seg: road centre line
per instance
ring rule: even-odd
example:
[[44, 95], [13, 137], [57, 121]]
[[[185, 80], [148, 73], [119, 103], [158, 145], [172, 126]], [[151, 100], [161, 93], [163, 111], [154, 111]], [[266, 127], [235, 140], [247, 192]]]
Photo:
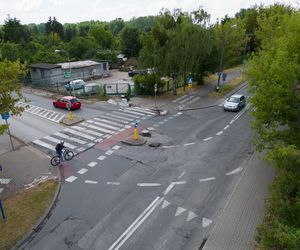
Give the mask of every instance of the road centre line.
[[162, 148], [172, 148], [177, 147], [175, 145], [172, 145], [168, 146], [162, 146]]
[[91, 167], [95, 167], [98, 163], [93, 161], [89, 163], [88, 166]]
[[137, 183], [137, 186], [144, 187], [150, 187], [157, 186], [161, 186], [161, 184], [159, 183]]
[[102, 161], [103, 160], [107, 157], [103, 155], [102, 155], [97, 158], [97, 159]]
[[162, 198], [158, 196], [158, 197], [155, 198], [151, 203], [138, 217], [124, 232], [110, 247], [108, 250], [118, 250], [124, 243], [137, 229], [150, 215], [159, 204], [163, 201], [163, 196]]
[[180, 181], [176, 182], [171, 182], [171, 184], [167, 187], [163, 193], [165, 195], [167, 195], [172, 189], [175, 185], [185, 184], [187, 182], [185, 181]]
[[85, 183], [90, 184], [98, 184], [98, 181], [86, 180], [85, 179]]
[[229, 127], [229, 125], [226, 125], [224, 128], [224, 130], [227, 130]]
[[209, 137], [202, 140], [204, 141], [208, 141], [212, 139], [213, 139], [213, 137]]
[[86, 173], [88, 170], [89, 169], [84, 168], [80, 169], [77, 173], [82, 174]]
[[178, 179], [181, 179], [186, 173], [186, 171], [184, 171], [179, 175]]
[[216, 135], [220, 135], [223, 134], [223, 131], [218, 131], [220, 132], [216, 133]]
[[229, 124], [233, 124], [235, 121], [236, 120], [231, 120]]
[[105, 184], [110, 185], [120, 185], [120, 182], [108, 182]]
[[190, 143], [185, 143], [184, 146], [188, 146], [193, 145], [196, 143], [194, 142]]
[[213, 180], [217, 180], [216, 179], [215, 177], [208, 177], [210, 178], [199, 179], [199, 182], [205, 182]]

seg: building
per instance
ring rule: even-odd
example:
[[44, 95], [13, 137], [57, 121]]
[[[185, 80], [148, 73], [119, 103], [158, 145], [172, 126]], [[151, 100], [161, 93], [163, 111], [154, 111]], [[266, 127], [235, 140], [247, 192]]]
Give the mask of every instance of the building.
[[107, 61], [103, 61], [97, 62], [89, 60], [84, 60], [86, 61], [66, 62], [67, 63], [49, 64], [41, 63], [29, 65], [31, 80], [32, 84], [37, 85], [58, 85], [63, 84], [72, 80], [80, 79], [87, 80], [99, 78], [107, 76], [109, 73], [109, 66]]

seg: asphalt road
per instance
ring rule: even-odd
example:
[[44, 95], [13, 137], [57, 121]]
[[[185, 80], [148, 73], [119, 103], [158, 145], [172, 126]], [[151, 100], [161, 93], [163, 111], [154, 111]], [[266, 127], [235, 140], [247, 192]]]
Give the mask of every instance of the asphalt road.
[[141, 126], [154, 128], [148, 142], [158, 142], [162, 145], [156, 149], [147, 145], [137, 147], [125, 146], [116, 139], [100, 143], [93, 148], [79, 155], [72, 161], [64, 163], [62, 169], [65, 179], [56, 205], [49, 218], [31, 241], [26, 244], [26, 249], [170, 249], [198, 249], [210, 228], [216, 221], [219, 213], [225, 205], [235, 185], [238, 181], [252, 153], [251, 142], [253, 137], [249, 124], [248, 107], [237, 113], [224, 112], [221, 106], [216, 106], [211, 108], [171, 114], [167, 116], [153, 117], [142, 121]]

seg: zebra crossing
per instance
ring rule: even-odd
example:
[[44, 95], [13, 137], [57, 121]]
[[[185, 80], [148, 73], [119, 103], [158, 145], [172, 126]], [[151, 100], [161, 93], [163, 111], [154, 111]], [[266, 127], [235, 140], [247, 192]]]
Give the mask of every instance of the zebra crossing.
[[182, 109], [187, 105], [189, 105], [194, 103], [200, 99], [202, 97], [191, 95], [185, 94], [187, 95], [184, 95], [172, 101], [174, 103], [178, 104], [177, 108]]
[[48, 154], [53, 154], [55, 151], [55, 147], [57, 143], [64, 141], [65, 146], [70, 149], [76, 154], [80, 153], [92, 147], [96, 144], [109, 137], [123, 131], [128, 128], [131, 128], [135, 123], [140, 121], [140, 119], [145, 119], [152, 116], [157, 115], [153, 110], [135, 107], [128, 107], [128, 108], [116, 110], [88, 120], [84, 121], [80, 123], [64, 129], [51, 135], [48, 135], [42, 138], [32, 141], [33, 145]]
[[57, 123], [61, 123], [60, 122], [65, 116], [66, 115], [55, 111], [40, 107], [30, 104], [22, 102], [18, 101], [20, 102], [17, 102], [16, 106], [21, 107], [22, 107], [26, 110], [24, 111], [27, 112], [31, 114], [36, 115], [40, 117], [44, 118]]

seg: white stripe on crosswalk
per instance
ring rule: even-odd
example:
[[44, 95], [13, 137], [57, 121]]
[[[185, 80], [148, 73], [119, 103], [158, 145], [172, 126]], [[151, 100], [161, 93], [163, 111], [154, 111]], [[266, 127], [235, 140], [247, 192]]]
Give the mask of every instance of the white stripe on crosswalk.
[[[50, 136], [46, 136], [42, 138], [56, 143], [60, 143], [61, 141], [61, 140], [54, 138]], [[67, 142], [65, 142], [64, 145], [69, 148], [74, 149], [78, 147]]]
[[90, 134], [100, 137], [104, 136], [102, 135], [104, 134], [91, 130], [89, 130], [85, 128], [76, 126], [72, 126], [72, 129], [75, 129], [80, 131], [84, 131], [86, 133]]
[[113, 117], [114, 115], [113, 116], [103, 117], [103, 118], [118, 122], [118, 123], [127, 124], [130, 122], [126, 120], [120, 120], [119, 118]]
[[195, 98], [190, 101], [184, 104], [191, 104], [195, 102], [201, 98], [202, 97], [197, 97]]
[[141, 116], [145, 116], [145, 114], [140, 112], [128, 110], [129, 109], [124, 109], [123, 112], [135, 115]]
[[135, 119], [132, 118], [124, 117], [117, 114], [112, 114], [108, 113], [105, 115], [112, 117], [118, 118], [118, 120], [122, 121], [126, 120], [124, 121], [129, 121], [129, 122]]
[[186, 95], [184, 95], [172, 101], [175, 103], [185, 98], [186, 97], [188, 96]]
[[112, 134], [116, 133], [112, 131], [107, 129], [102, 128], [98, 126], [92, 125], [85, 123], [81, 123], [81, 125], [86, 126], [90, 128], [91, 128], [101, 131], [105, 133]]
[[89, 140], [95, 140], [96, 138], [82, 133], [74, 130], [72, 129], [67, 128], [63, 130], [69, 133], [74, 134]]
[[42, 109], [38, 107], [33, 111], [30, 113], [35, 114], [37, 113]]
[[97, 118], [94, 118], [94, 120], [103, 122], [109, 124], [117, 126], [120, 128], [124, 127], [124, 125], [122, 124], [117, 123], [109, 120]]
[[33, 143], [39, 146], [47, 148], [53, 151], [55, 151], [55, 146], [52, 145], [47, 143], [40, 140], [36, 140], [34, 141], [33, 142]]
[[140, 112], [151, 115], [156, 115], [156, 113], [152, 111], [147, 110], [139, 108], [131, 107], [133, 108], [127, 108], [127, 110], [131, 110]]
[[86, 144], [88, 142], [75, 138], [71, 137], [65, 134], [58, 132], [53, 134], [55, 135], [55, 136], [66, 139], [72, 141], [73, 141], [82, 145]]
[[191, 99], [195, 97], [193, 96], [189, 96], [183, 100], [182, 100], [178, 103], [183, 104], [187, 102]]
[[118, 111], [113, 111], [114, 114], [116, 114], [131, 118], [135, 119], [141, 117], [139, 116], [138, 116], [126, 113]]
[[[98, 125], [102, 127], [107, 128], [114, 130], [118, 130], [121, 128], [113, 126], [106, 124], [94, 121], [88, 120], [87, 122]], [[111, 132], [113, 132], [112, 130]]]

